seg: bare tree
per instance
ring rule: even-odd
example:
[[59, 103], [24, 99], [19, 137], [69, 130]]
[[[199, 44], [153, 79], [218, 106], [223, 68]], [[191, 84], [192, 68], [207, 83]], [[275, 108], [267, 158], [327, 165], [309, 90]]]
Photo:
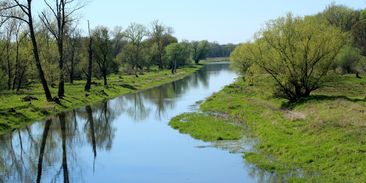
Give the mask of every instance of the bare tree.
[[[52, 96], [47, 83], [41, 63], [38, 46], [34, 29], [34, 25], [32, 11], [32, 0], [27, 0], [24, 2], [18, 1], [20, 0], [8, 0], [2, 2], [0, 10], [0, 16], [3, 17], [11, 19], [16, 19], [22, 21], [28, 25], [31, 40], [33, 48], [33, 52], [35, 64], [38, 72], [39, 78], [41, 82], [47, 100], [49, 101], [53, 101]], [[21, 17], [13, 12], [17, 10], [21, 12]]]
[[[59, 69], [60, 71], [59, 76], [58, 97], [63, 99], [65, 93], [64, 88], [65, 79], [64, 78], [64, 71], [65, 73], [64, 66], [65, 63], [64, 58], [64, 45], [66, 30], [69, 25], [72, 21], [71, 15], [76, 11], [82, 8], [81, 5], [68, 9], [68, 7], [74, 4], [75, 0], [53, 0], [55, 3], [55, 7], [51, 6], [47, 0], [43, 0], [48, 7], [51, 13], [55, 20], [50, 19], [46, 12], [42, 12], [40, 16], [41, 20], [56, 40], [58, 49], [59, 59]], [[54, 20], [56, 23], [56, 27], [53, 23]]]

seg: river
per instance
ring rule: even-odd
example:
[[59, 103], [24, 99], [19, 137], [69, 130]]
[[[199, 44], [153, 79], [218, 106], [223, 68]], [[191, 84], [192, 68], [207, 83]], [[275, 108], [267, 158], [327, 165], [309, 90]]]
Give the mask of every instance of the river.
[[230, 70], [227, 63], [217, 63], [207, 65], [199, 71], [183, 79], [162, 86], [123, 96], [92, 106], [88, 106], [61, 114], [53, 117], [49, 120], [35, 123], [27, 128], [16, 130], [0, 137], [0, 182], [63, 182], [67, 179], [71, 182], [104, 182], [151, 183], [230, 183], [257, 182], [253, 168], [245, 164], [241, 153], [230, 153], [222, 148], [210, 147], [210, 143], [206, 143], [183, 134], [169, 127], [168, 123], [171, 118], [185, 112], [191, 112], [197, 110], [197, 104], [234, 81], [237, 75]]

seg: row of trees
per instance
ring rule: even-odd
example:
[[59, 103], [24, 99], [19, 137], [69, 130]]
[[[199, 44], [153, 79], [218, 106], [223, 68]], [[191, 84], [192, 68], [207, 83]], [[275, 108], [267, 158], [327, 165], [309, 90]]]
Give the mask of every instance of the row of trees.
[[32, 84], [38, 79], [42, 85], [47, 101], [55, 101], [50, 92], [49, 85], [58, 89], [57, 97], [62, 99], [65, 95], [65, 82], [73, 83], [75, 79], [79, 80], [86, 79], [85, 91], [91, 90], [92, 78], [104, 79], [104, 86], [108, 87], [108, 74], [123, 72], [136, 75], [136, 77], [153, 68], [164, 69], [171, 69], [173, 75], [179, 67], [193, 62], [197, 64], [208, 56], [221, 56], [226, 55], [232, 50], [232, 46], [223, 46], [205, 41], [184, 41], [178, 42], [177, 38], [173, 36], [173, 29], [157, 21], [152, 22], [150, 26], [132, 23], [126, 28], [117, 27], [112, 30], [104, 26], [98, 26], [93, 29], [89, 29], [89, 35], [83, 36], [82, 31], [78, 28], [75, 13], [85, 5], [73, 0], [45, 0], [44, 3], [47, 8], [38, 15], [33, 15], [32, 8], [33, 0], [8, 0], [0, 2], [0, 26], [0, 62], [1, 66], [0, 73], [1, 77], [8, 79], [0, 81], [0, 90], [19, 90]]
[[355, 73], [359, 78], [359, 73], [365, 72], [366, 54], [366, 10], [355, 10], [339, 5], [332, 4], [322, 12], [313, 16], [299, 17], [295, 17], [291, 14], [268, 22], [264, 28], [258, 33], [253, 41], [242, 44], [235, 49], [231, 56], [232, 63], [233, 68], [242, 74], [244, 78], [252, 82], [255, 75], [264, 73], [269, 74], [276, 83], [275, 94], [280, 97], [287, 98], [290, 102], [294, 102], [304, 97], [308, 97], [311, 92], [323, 86], [327, 74], [332, 70], [336, 73]]

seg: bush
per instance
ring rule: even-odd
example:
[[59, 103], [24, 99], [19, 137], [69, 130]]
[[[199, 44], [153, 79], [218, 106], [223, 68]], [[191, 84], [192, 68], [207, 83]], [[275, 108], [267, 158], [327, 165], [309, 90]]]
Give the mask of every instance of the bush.
[[346, 47], [342, 48], [336, 58], [336, 62], [335, 63], [334, 68], [337, 69], [341, 70], [342, 74], [359, 73], [364, 72], [364, 66], [363, 61], [364, 63], [364, 59], [361, 55], [361, 51], [357, 48], [350, 46], [344, 46]]
[[334, 63], [335, 58], [344, 44], [346, 39], [346, 34], [339, 29], [313, 17], [300, 18], [292, 16], [290, 13], [287, 17], [283, 17], [269, 22], [265, 28], [260, 32], [253, 43], [247, 43], [240, 46], [235, 50], [231, 57], [233, 61], [233, 67], [245, 74], [248, 72], [248, 68], [254, 64], [258, 66], [267, 73], [276, 81], [277, 95], [282, 96], [292, 102], [299, 100], [300, 98], [309, 96], [311, 92], [321, 87], [324, 82], [324, 78]]

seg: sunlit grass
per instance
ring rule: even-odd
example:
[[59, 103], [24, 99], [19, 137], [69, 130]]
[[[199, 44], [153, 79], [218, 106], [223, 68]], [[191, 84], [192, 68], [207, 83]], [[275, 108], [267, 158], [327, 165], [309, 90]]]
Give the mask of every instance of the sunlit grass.
[[[202, 65], [191, 65], [177, 70], [179, 71], [173, 76], [169, 70], [147, 72], [137, 78], [133, 75], [111, 75], [108, 79], [108, 88], [104, 88], [102, 80], [94, 79], [91, 92], [87, 96], [84, 90], [85, 81], [77, 81], [73, 84], [65, 84], [65, 98], [61, 102], [61, 106], [54, 103], [46, 102], [41, 85], [38, 84], [30, 86], [25, 90], [23, 90], [18, 94], [11, 92], [5, 92], [0, 94], [0, 133], [4, 133], [9, 130], [22, 127], [37, 120], [42, 120], [48, 116], [65, 110], [69, 110], [89, 104], [97, 103], [107, 99], [114, 98], [120, 95], [126, 94], [153, 87], [175, 80], [182, 78], [196, 71], [202, 67]], [[22, 98], [29, 95], [35, 97], [39, 100], [33, 100], [30, 102], [23, 102]], [[57, 96], [57, 88], [50, 88], [53, 96]]]
[[225, 113], [234, 118], [241, 121], [250, 127], [252, 136], [258, 139], [259, 143], [255, 147], [256, 151], [244, 155], [246, 161], [269, 173], [273, 172], [281, 180], [308, 182], [366, 182], [366, 176], [366, 102], [365, 98], [366, 82], [351, 75], [336, 76], [323, 88], [313, 93], [311, 97], [295, 104], [288, 104], [286, 100], [274, 98], [272, 94], [273, 84], [269, 78], [265, 76], [258, 77], [255, 86], [250, 86], [242, 81], [238, 81], [212, 96], [203, 104], [200, 108], [204, 111]]
[[173, 128], [179, 130], [180, 133], [188, 134], [197, 139], [205, 141], [233, 140], [237, 140], [241, 138], [242, 134], [242, 127], [232, 124], [229, 120], [217, 118], [210, 115], [199, 113], [185, 113], [174, 118], [170, 121], [169, 125]]

